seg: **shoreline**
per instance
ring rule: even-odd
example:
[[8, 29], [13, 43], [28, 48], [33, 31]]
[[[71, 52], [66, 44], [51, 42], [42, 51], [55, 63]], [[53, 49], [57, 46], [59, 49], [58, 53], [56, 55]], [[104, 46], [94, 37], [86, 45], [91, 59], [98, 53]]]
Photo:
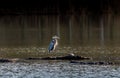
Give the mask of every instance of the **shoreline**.
[[64, 56], [62, 57], [49, 57], [35, 58], [30, 58], [32, 57], [28, 58], [0, 58], [0, 63], [13, 63], [24, 62], [37, 61], [55, 61], [53, 62], [62, 61], [69, 61], [70, 64], [74, 64], [85, 65], [120, 65], [120, 62], [105, 61], [101, 61], [97, 60], [98, 61], [93, 60], [90, 58], [79, 56]]

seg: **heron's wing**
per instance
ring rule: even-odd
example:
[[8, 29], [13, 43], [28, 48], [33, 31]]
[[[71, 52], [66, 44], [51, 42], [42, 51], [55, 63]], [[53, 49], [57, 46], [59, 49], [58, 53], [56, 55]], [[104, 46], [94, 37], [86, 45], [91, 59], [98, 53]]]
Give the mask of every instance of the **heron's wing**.
[[49, 45], [48, 51], [49, 49], [49, 51], [53, 50], [54, 46], [54, 43], [51, 41]]

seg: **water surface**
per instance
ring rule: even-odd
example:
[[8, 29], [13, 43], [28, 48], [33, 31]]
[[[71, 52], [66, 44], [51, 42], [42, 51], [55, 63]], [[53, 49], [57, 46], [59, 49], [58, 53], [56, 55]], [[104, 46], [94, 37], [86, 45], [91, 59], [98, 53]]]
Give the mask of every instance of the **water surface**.
[[21, 62], [15, 63], [0, 63], [0, 78], [119, 78], [120, 76], [120, 66], [114, 65], [87, 65], [73, 64], [68, 61], [40, 61], [36, 62], [32, 62], [26, 63]]

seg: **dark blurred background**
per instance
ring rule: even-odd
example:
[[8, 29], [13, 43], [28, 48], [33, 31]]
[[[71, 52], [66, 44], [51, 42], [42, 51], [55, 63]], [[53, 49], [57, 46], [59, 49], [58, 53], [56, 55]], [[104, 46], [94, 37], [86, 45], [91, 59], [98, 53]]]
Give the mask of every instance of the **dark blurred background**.
[[112, 46], [119, 46], [120, 38], [120, 4], [120, 0], [41, 0], [37, 1], [37, 0], [26, 1], [22, 0], [18, 0], [14, 1], [15, 0], [5, 1], [0, 1], [0, 46], [48, 46], [52, 36], [56, 35], [60, 36], [60, 41], [59, 41], [61, 46], [65, 45], [82, 46]]

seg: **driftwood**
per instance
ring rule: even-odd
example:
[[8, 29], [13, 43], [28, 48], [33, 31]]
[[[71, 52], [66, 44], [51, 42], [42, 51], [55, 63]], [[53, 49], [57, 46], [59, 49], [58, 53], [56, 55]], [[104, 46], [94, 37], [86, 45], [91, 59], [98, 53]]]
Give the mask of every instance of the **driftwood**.
[[21, 60], [22, 59], [16, 58], [11, 59], [7, 58], [0, 58], [0, 63], [11, 62], [17, 62]]
[[61, 57], [52, 57], [40, 58], [43, 60], [81, 60], [88, 59], [90, 58], [79, 56], [65, 56]]
[[13, 62], [9, 59], [5, 59], [1, 58], [0, 61], [1, 63], [8, 62]]
[[116, 63], [112, 62], [101, 61], [93, 62], [94, 61], [88, 62], [86, 62], [82, 61], [84, 62], [80, 61], [82, 62], [74, 61], [70, 61], [70, 63], [83, 65], [119, 65], [120, 63]]
[[[26, 59], [26, 61], [29, 60], [69, 60], [71, 64], [75, 64], [86, 65], [120, 65], [120, 63], [111, 62], [107, 61], [109, 62], [103, 61], [90, 61], [89, 59], [91, 58], [89, 58], [78, 56], [65, 56], [63, 57], [52, 57], [38, 58], [34, 58], [20, 59], [16, 58], [12, 59], [2, 58], [0, 58], [0, 63], [13, 62], [24, 62]], [[89, 60], [88, 61], [81, 61], [84, 60], [87, 59]]]
[[[66, 60], [70, 61], [70, 63], [74, 64], [87, 65], [115, 65], [119, 64], [120, 66], [120, 63], [116, 63], [108, 61], [109, 62], [105, 61], [93, 61], [89, 59], [91, 58], [81, 56], [69, 55], [65, 55], [67, 56], [63, 56], [59, 57], [61, 56], [57, 57], [48, 57], [34, 58], [30, 58], [22, 59], [16, 58], [10, 59], [4, 58], [0, 58], [0, 63], [11, 62], [23, 62], [29, 60]], [[82, 60], [86, 60], [87, 61], [82, 61]]]
[[55, 57], [49, 57], [37, 58], [27, 58], [27, 60], [78, 60], [91, 59], [89, 58], [80, 56], [76, 56], [66, 55], [68, 56]]
[[27, 60], [79, 60], [88, 59], [90, 58], [80, 56], [76, 56], [66, 55], [68, 56], [65, 56], [61, 57], [63, 56], [59, 57], [50, 57], [36, 58], [29, 58], [23, 59], [15, 58], [11, 59], [5, 58], [0, 58], [0, 63], [9, 62], [17, 62]]

